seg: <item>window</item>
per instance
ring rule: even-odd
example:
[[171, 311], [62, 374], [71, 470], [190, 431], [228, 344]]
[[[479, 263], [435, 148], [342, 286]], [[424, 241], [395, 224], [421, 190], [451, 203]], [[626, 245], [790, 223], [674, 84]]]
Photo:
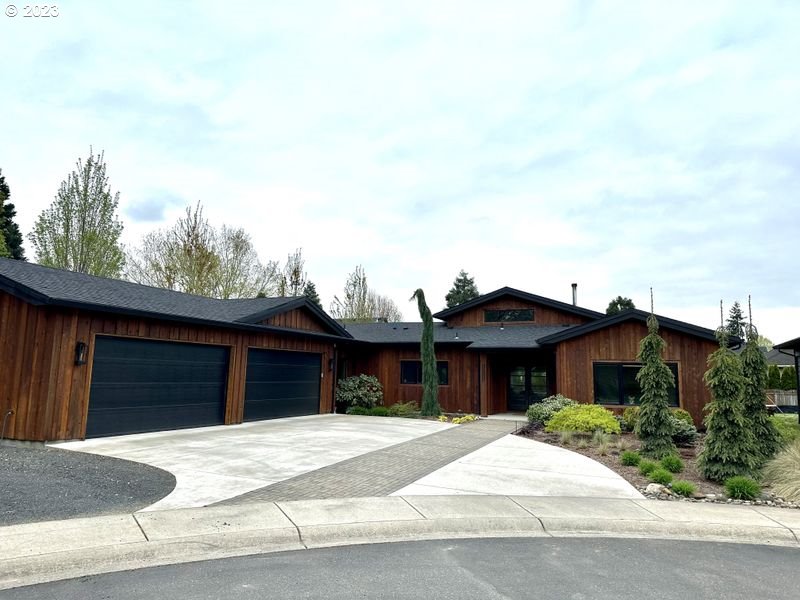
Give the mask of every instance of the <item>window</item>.
[[484, 322], [526, 322], [534, 321], [534, 309], [530, 308], [531, 309], [524, 309], [484, 310]]
[[[422, 384], [422, 364], [421, 360], [400, 360], [400, 370], [401, 384]], [[443, 386], [449, 384], [449, 376], [448, 361], [437, 361], [438, 383]]]
[[[595, 398], [596, 404], [638, 405], [640, 402], [641, 390], [635, 377], [642, 365], [638, 363], [593, 363]], [[675, 386], [669, 390], [669, 406], [679, 406], [678, 389], [678, 363], [666, 363], [673, 374]]]

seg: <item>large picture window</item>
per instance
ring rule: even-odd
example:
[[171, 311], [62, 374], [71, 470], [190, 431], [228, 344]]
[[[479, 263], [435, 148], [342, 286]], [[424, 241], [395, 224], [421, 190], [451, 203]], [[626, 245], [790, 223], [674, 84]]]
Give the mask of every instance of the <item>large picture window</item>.
[[[422, 364], [421, 360], [400, 360], [400, 370], [401, 384], [422, 384]], [[437, 361], [437, 365], [438, 381], [439, 385], [445, 386], [449, 384], [448, 361]]]
[[[607, 363], [595, 362], [593, 366], [595, 399], [595, 403], [602, 404], [627, 405], [639, 405], [641, 398], [641, 389], [636, 379], [636, 375], [642, 366], [640, 363]], [[669, 406], [679, 406], [678, 387], [678, 363], [668, 362], [667, 365], [673, 373], [675, 385], [669, 391]]]
[[534, 309], [530, 308], [531, 309], [524, 309], [484, 310], [484, 322], [529, 322], [534, 321]]

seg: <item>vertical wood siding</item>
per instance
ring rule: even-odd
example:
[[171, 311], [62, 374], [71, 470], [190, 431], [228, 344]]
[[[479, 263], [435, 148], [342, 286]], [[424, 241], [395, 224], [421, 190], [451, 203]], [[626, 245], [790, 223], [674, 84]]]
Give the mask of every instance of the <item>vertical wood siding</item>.
[[497, 322], [489, 323], [484, 323], [484, 310], [523, 309], [534, 308], [534, 322], [508, 322], [503, 324], [507, 326], [535, 324], [540, 325], [583, 324], [592, 319], [539, 304], [525, 301], [514, 298], [501, 298], [452, 316], [447, 321], [448, 326], [455, 327], [498, 326]]
[[326, 325], [309, 311], [304, 308], [299, 308], [276, 315], [265, 320], [262, 324], [311, 331], [327, 333], [331, 333]]
[[[627, 322], [560, 343], [556, 350], [556, 363], [557, 392], [581, 402], [594, 403], [593, 361], [636, 361], [640, 341], [647, 333], [646, 325], [638, 322]], [[697, 425], [702, 424], [703, 408], [711, 399], [703, 380], [708, 355], [718, 347], [716, 343], [661, 328], [660, 334], [667, 344], [664, 360], [678, 363], [679, 380], [678, 385], [680, 406], [690, 412]], [[616, 408], [606, 405], [619, 413], [624, 407]]]
[[[400, 384], [400, 360], [420, 360], [419, 347], [383, 346], [349, 354], [350, 365], [348, 371], [350, 375], [367, 374], [376, 376], [384, 387], [384, 404], [389, 405], [399, 402], [404, 403], [413, 401], [422, 404], [422, 385]], [[479, 355], [475, 352], [468, 352], [461, 348], [437, 348], [435, 352], [437, 361], [448, 361], [448, 386], [439, 386], [439, 402], [444, 412], [454, 412], [477, 413], [481, 410], [479, 398]]]
[[[83, 438], [85, 434], [95, 335], [106, 335], [224, 345], [231, 348], [225, 421], [228, 425], [241, 422], [243, 415], [247, 349], [251, 347], [280, 349], [320, 353], [322, 372], [320, 413], [332, 411], [334, 375], [327, 367], [334, 354], [334, 343], [325, 341], [267, 333], [260, 333], [174, 323], [152, 319], [116, 316], [62, 308], [34, 306], [0, 291], [0, 420], [9, 408], [16, 413], [8, 419], [5, 435], [11, 439], [39, 441]], [[80, 340], [89, 345], [88, 364], [78, 366], [74, 364], [75, 344]]]

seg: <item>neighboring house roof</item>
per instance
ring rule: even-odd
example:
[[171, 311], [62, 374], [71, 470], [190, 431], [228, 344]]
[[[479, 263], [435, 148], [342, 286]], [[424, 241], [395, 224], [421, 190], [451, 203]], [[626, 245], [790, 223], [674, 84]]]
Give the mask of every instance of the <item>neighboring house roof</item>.
[[796, 338], [779, 344], [774, 345], [773, 349], [782, 350], [793, 350], [800, 353], [800, 338]]
[[[785, 351], [781, 352], [780, 349], [774, 348], [768, 351], [765, 351], [765, 358], [768, 364], [780, 366], [794, 366], [794, 356], [789, 352]], [[800, 338], [798, 341], [798, 349], [800, 349]]]
[[[563, 330], [566, 326], [522, 325], [507, 326], [502, 329], [498, 326], [460, 327], [449, 327], [444, 323], [434, 323], [434, 342], [438, 344], [460, 344], [472, 349], [507, 349], [520, 348], [533, 349], [539, 347], [538, 339]], [[391, 344], [420, 344], [423, 326], [422, 322], [401, 322], [399, 323], [352, 323], [344, 325], [348, 332], [357, 340], [370, 343]]]
[[509, 287], [504, 287], [494, 291], [480, 296], [474, 299], [451, 308], [443, 310], [433, 315], [435, 317], [439, 319], [445, 320], [454, 315], [469, 309], [477, 307], [487, 302], [506, 296], [529, 302], [536, 303], [566, 312], [595, 319], [604, 316], [603, 313], [580, 307], [567, 303], [532, 294]]
[[138, 284], [126, 281], [94, 276], [10, 259], [0, 259], [0, 289], [35, 305], [49, 305], [171, 320], [282, 331], [287, 328], [256, 325], [256, 323], [277, 314], [301, 307], [308, 309], [326, 324], [330, 332], [337, 337], [349, 335], [341, 325], [304, 297], [261, 298], [221, 300]]
[[[615, 325], [629, 321], [638, 321], [645, 324], [650, 313], [637, 309], [627, 309], [615, 315], [603, 317], [591, 322], [569, 328], [540, 339], [539, 343], [545, 345], [553, 344], [574, 338]], [[684, 322], [656, 315], [660, 327], [680, 332], [689, 335], [716, 342], [717, 338], [714, 331]], [[740, 343], [737, 337], [731, 343]]]

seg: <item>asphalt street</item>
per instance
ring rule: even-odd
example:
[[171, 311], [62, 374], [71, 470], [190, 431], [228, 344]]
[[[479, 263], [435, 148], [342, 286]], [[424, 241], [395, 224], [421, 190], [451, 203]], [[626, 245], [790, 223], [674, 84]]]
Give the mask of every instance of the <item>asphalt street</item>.
[[790, 548], [722, 543], [607, 538], [517, 539], [502, 538], [365, 545], [264, 555], [127, 571], [1, 591], [0, 600], [55, 598], [67, 600], [168, 598], [172, 600], [273, 599], [289, 600], [303, 598], [349, 599], [362, 598], [484, 600], [515, 598], [560, 599], [653, 599], [717, 598], [751, 600], [796, 599], [800, 588], [799, 550]]

